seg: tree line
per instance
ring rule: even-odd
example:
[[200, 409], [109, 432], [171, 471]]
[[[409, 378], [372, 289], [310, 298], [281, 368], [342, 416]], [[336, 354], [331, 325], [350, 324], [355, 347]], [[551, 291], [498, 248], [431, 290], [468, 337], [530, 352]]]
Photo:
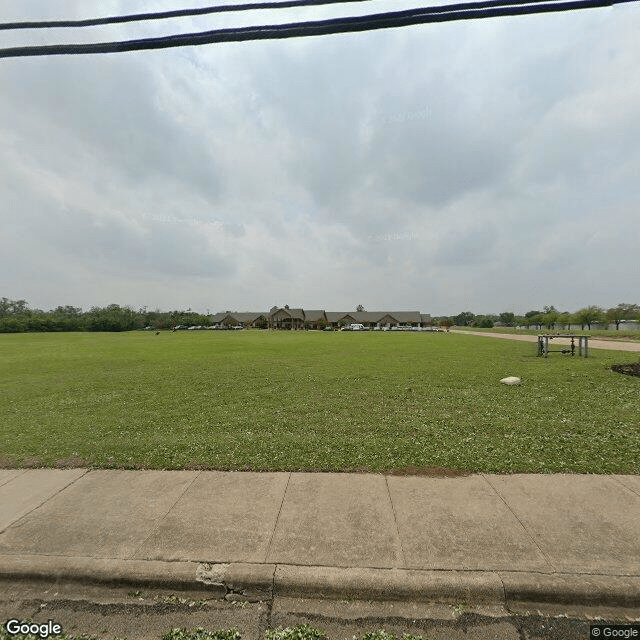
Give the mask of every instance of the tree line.
[[531, 310], [522, 315], [517, 315], [511, 312], [504, 312], [497, 315], [475, 315], [469, 311], [465, 311], [455, 316], [438, 318], [438, 323], [444, 326], [472, 326], [482, 328], [491, 328], [497, 326], [534, 328], [540, 330], [544, 328], [552, 330], [561, 325], [568, 330], [574, 327], [591, 330], [592, 324], [614, 324], [617, 331], [623, 321], [633, 321], [640, 322], [640, 305], [628, 303], [621, 303], [614, 307], [607, 309], [593, 305], [585, 307], [573, 313], [566, 311], [559, 311], [553, 306], [545, 306], [543, 310]]
[[[203, 326], [211, 324], [211, 316], [188, 310], [161, 311], [157, 309], [152, 311], [143, 308], [136, 310], [131, 307], [112, 304], [105, 307], [93, 307], [86, 311], [74, 306], [60, 306], [48, 311], [30, 308], [25, 300], [13, 300], [3, 297], [0, 301], [0, 333], [84, 331], [103, 331], [112, 332], [138, 330], [149, 327], [157, 330], [170, 329], [178, 325]], [[567, 328], [578, 327], [591, 329], [593, 323], [615, 324], [618, 330], [622, 321], [640, 321], [640, 305], [620, 302], [616, 307], [607, 309], [597, 306], [588, 306], [575, 312], [559, 311], [553, 306], [545, 306], [543, 310], [532, 310], [520, 316], [508, 311], [499, 314], [476, 315], [467, 310], [457, 315], [434, 318], [434, 324], [445, 326], [470, 326], [490, 329], [495, 326], [520, 327], [554, 330], [558, 325]]]
[[25, 300], [11, 300], [4, 297], [0, 299], [0, 333], [45, 332], [88, 331], [99, 331], [114, 332], [135, 330], [150, 327], [154, 329], [168, 329], [178, 325], [210, 325], [210, 317], [193, 311], [189, 309], [185, 311], [150, 311], [145, 308], [135, 310], [129, 306], [121, 306], [117, 304], [111, 304], [105, 307], [92, 307], [88, 311], [72, 306], [60, 306], [48, 311], [30, 308]]

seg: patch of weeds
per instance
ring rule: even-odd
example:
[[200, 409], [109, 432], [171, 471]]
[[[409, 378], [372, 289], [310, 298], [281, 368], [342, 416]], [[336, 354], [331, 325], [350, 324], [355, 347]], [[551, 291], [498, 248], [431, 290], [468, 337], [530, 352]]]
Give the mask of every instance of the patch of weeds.
[[[25, 634], [8, 634], [5, 627], [3, 625], [0, 629], [0, 640], [43, 640], [39, 635]], [[98, 640], [96, 637], [83, 634], [75, 636], [64, 633], [62, 635], [51, 636], [57, 640]], [[125, 638], [114, 638], [114, 640], [128, 640]]]
[[455, 613], [459, 613], [468, 609], [469, 607], [468, 605], [464, 604], [459, 604], [455, 606], [454, 605], [453, 610]]
[[173, 629], [162, 636], [162, 640], [240, 640], [241, 636], [237, 629], [233, 628], [226, 630], [217, 630], [213, 632], [209, 632], [200, 627], [198, 627], [189, 632], [185, 629]]
[[626, 364], [615, 364], [611, 365], [611, 370], [623, 374], [633, 376], [640, 377], [640, 362], [636, 363]]
[[[380, 630], [376, 632], [370, 632], [362, 635], [362, 640], [397, 640], [396, 635], [392, 633], [388, 633], [383, 630]], [[416, 636], [409, 634], [405, 634], [402, 636], [402, 640], [426, 640], [421, 636]]]
[[181, 604], [186, 605], [189, 607], [203, 607], [207, 605], [206, 601], [202, 600], [190, 600], [186, 598], [182, 598], [172, 594], [172, 595], [161, 597], [162, 602], [166, 604]]
[[143, 592], [141, 591], [137, 590], [135, 591], [129, 591], [127, 595], [131, 597], [143, 597]]
[[303, 624], [295, 627], [279, 628], [275, 630], [267, 630], [265, 633], [266, 640], [326, 640], [326, 631], [314, 628], [307, 624]]

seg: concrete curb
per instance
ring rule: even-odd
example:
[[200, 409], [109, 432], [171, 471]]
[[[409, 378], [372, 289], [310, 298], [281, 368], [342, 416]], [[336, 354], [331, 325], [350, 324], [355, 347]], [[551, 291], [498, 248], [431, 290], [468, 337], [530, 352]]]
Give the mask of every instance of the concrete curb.
[[504, 585], [505, 593], [505, 605], [528, 603], [551, 603], [590, 606], [605, 606], [635, 608], [640, 607], [640, 576], [621, 576], [582, 574], [550, 574], [500, 571], [498, 573]]
[[153, 587], [184, 591], [206, 592], [209, 597], [230, 600], [266, 601], [278, 597], [322, 599], [352, 599], [372, 601], [411, 601], [427, 603], [459, 604], [466, 603], [501, 606], [550, 603], [568, 605], [640, 608], [640, 576], [625, 576], [489, 571], [437, 571], [327, 567], [240, 563], [212, 563], [103, 559], [51, 556], [0, 555], [0, 580], [68, 581], [109, 586]]
[[[203, 583], [198, 581], [196, 575], [198, 563], [190, 562], [173, 562], [105, 559], [82, 557], [38, 556], [0, 555], [0, 579], [62, 581], [70, 581], [89, 584], [120, 585], [133, 585], [137, 584], [152, 587], [179, 589], [202, 589]], [[211, 584], [206, 587], [215, 592], [215, 585]], [[223, 598], [227, 590], [218, 589]]]
[[504, 590], [499, 576], [495, 572], [471, 571], [428, 571], [397, 569], [346, 568], [278, 565], [275, 572], [274, 596], [339, 599], [344, 597], [363, 600], [411, 600], [425, 602], [458, 603], [472, 600], [483, 604], [504, 602]]

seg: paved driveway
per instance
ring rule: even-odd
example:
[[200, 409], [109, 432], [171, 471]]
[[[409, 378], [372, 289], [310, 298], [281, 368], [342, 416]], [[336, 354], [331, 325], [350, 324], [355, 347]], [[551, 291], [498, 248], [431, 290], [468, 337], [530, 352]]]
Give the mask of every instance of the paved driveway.
[[[625, 351], [640, 352], [640, 342], [636, 342], [612, 340], [607, 340], [589, 339], [589, 348], [614, 350]], [[453, 333], [476, 335], [477, 336], [533, 342], [537, 342], [537, 336], [533, 335], [525, 335], [485, 332], [458, 330], [452, 330]], [[554, 338], [554, 344], [570, 345], [570, 339], [563, 338]]]

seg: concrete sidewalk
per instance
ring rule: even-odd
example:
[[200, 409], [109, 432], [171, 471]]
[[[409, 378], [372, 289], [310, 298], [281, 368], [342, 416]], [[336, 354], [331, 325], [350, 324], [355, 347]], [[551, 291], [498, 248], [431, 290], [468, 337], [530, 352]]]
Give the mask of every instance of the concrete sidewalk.
[[263, 473], [199, 471], [19, 470], [0, 470], [0, 578], [70, 579], [88, 582], [170, 587], [176, 589], [204, 589], [227, 599], [267, 600], [277, 596], [345, 598], [499, 604], [543, 602], [640, 608], [640, 476], [559, 475], [472, 475], [454, 478], [391, 476], [373, 474]]

